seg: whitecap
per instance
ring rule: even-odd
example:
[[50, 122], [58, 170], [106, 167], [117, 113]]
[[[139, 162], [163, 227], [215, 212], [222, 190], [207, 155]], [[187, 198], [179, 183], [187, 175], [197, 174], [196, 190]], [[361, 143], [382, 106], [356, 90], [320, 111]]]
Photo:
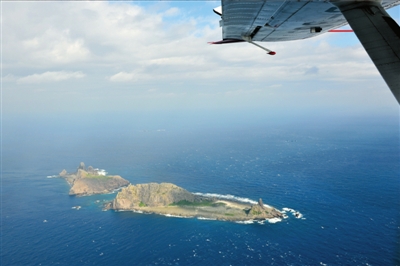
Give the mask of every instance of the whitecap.
[[181, 216], [169, 214], [164, 214], [164, 216], [168, 217], [183, 218], [192, 218], [192, 216]]
[[253, 224], [254, 222], [254, 220], [246, 220], [244, 221], [235, 221], [235, 223], [244, 224]]
[[126, 187], [124, 186], [122, 187], [121, 187], [114, 189], [108, 193], [105, 194], [114, 194], [120, 191], [121, 189], [122, 191], [122, 188]]
[[265, 219], [270, 223], [275, 223], [280, 222], [283, 220], [279, 218], [272, 218], [270, 219]]
[[294, 217], [298, 219], [302, 219], [303, 218], [303, 214], [298, 211], [295, 210], [290, 208], [285, 207], [285, 208], [282, 209], [282, 213], [290, 212]]
[[293, 214], [297, 219], [299, 219], [303, 217], [303, 215], [299, 212], [298, 211]]
[[58, 175], [49, 175], [51, 176], [47, 176], [47, 178], [56, 178], [60, 176]]
[[[252, 200], [248, 198], [238, 197], [233, 195], [227, 194], [225, 195], [213, 193], [204, 193], [196, 192], [192, 194], [208, 197], [213, 197], [223, 199], [233, 200], [241, 202], [253, 204], [257, 204], [257, 201]], [[269, 207], [268, 205], [264, 205], [264, 206]]]
[[211, 218], [201, 217], [197, 217], [197, 219], [202, 220], [218, 220], [215, 218]]

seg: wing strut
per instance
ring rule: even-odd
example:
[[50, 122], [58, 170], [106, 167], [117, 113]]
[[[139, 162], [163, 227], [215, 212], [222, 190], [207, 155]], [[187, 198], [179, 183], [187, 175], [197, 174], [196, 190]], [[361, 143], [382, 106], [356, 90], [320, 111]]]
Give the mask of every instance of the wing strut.
[[340, 10], [346, 19], [370, 57], [400, 105], [400, 27], [389, 15], [383, 8], [379, 1], [374, 1], [336, 1], [334, 3]]
[[276, 53], [277, 52], [268, 49], [264, 47], [253, 42], [251, 37], [249, 36], [245, 36], [241, 37], [246, 41], [268, 52], [266, 53], [270, 55], [275, 55]]

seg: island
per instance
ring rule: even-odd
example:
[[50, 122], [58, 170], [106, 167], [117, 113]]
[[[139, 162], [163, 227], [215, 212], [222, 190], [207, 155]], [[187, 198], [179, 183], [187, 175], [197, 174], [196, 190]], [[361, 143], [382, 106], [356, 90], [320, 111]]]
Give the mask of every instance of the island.
[[149, 183], [145, 184], [129, 185], [120, 190], [113, 201], [106, 204], [104, 209], [112, 209], [118, 211], [131, 211], [143, 213], [151, 213], [160, 214], [168, 216], [187, 217], [197, 217], [200, 219], [207, 219], [233, 221], [243, 221], [272, 219], [279, 220], [284, 218], [284, 214], [272, 207], [264, 204], [260, 198], [257, 204], [248, 204], [236, 201], [217, 198], [194, 194], [180, 187], [170, 183]]
[[59, 177], [63, 178], [70, 184], [71, 188], [68, 195], [85, 196], [96, 194], [102, 194], [109, 193], [126, 186], [129, 185], [130, 182], [117, 175], [112, 176], [108, 175], [105, 171], [100, 169], [94, 168], [90, 166], [86, 168], [84, 163], [82, 161], [75, 173], [68, 173], [65, 169], [60, 172]]

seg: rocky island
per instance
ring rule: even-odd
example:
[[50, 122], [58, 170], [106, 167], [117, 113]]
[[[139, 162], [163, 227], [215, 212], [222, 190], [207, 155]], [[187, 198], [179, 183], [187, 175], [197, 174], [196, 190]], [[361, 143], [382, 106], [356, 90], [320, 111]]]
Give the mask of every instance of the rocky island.
[[119, 192], [114, 200], [104, 207], [108, 209], [160, 214], [172, 216], [187, 217], [197, 217], [207, 219], [235, 221], [263, 220], [268, 219], [279, 219], [283, 218], [283, 214], [271, 206], [264, 205], [261, 199], [255, 204], [248, 204], [231, 200], [222, 199], [194, 194], [182, 188], [170, 183], [150, 183], [146, 184], [130, 185], [124, 188]]
[[115, 190], [128, 185], [130, 182], [117, 175], [113, 176], [109, 176], [104, 170], [96, 169], [90, 166], [86, 168], [84, 163], [82, 161], [75, 173], [69, 173], [64, 169], [59, 175], [60, 177], [65, 179], [71, 186], [69, 193], [70, 195], [85, 196], [96, 194], [100, 194], [109, 193]]

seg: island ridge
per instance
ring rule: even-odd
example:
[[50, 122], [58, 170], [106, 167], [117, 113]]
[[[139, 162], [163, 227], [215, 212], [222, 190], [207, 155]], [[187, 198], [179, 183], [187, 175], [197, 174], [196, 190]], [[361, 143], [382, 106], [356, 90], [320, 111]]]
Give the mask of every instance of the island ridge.
[[182, 188], [170, 183], [149, 183], [147, 184], [129, 185], [121, 190], [113, 201], [105, 206], [108, 209], [131, 211], [169, 215], [184, 217], [199, 217], [220, 220], [236, 221], [261, 220], [278, 218], [279, 219], [283, 218], [283, 214], [271, 206], [264, 205], [260, 198], [258, 203], [253, 205], [235, 201], [194, 194]]

